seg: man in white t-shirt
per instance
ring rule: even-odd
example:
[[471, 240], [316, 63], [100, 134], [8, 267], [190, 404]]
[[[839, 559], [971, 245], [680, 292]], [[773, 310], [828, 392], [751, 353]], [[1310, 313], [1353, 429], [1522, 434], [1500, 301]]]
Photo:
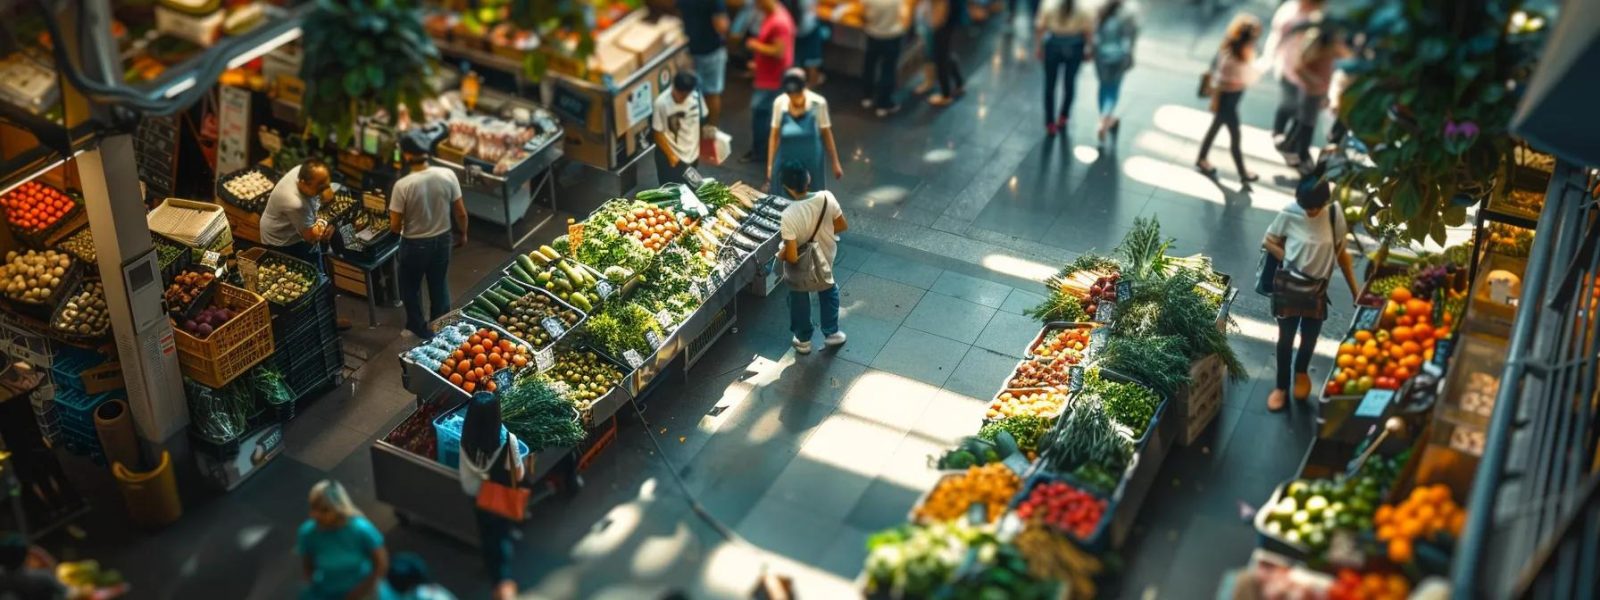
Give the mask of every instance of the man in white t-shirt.
[[899, 110], [899, 105], [893, 101], [900, 58], [902, 40], [907, 32], [911, 18], [911, 5], [901, 0], [862, 0], [863, 30], [867, 37], [862, 77], [865, 84], [865, 94], [862, 103], [863, 108], [876, 108], [876, 115], [881, 118]]
[[320, 270], [322, 263], [318, 246], [332, 234], [332, 228], [317, 220], [317, 212], [322, 201], [331, 200], [333, 196], [330, 167], [319, 159], [310, 159], [288, 170], [278, 181], [269, 197], [259, 223], [260, 243], [312, 264]]
[[671, 89], [660, 94], [654, 101], [652, 124], [653, 135], [657, 146], [656, 163], [658, 179], [661, 184], [672, 183], [685, 183], [685, 172], [690, 167], [698, 165], [700, 149], [701, 124], [707, 113], [704, 103], [698, 90], [698, 78], [692, 73], [682, 70], [673, 79]]
[[[448, 286], [448, 273], [452, 246], [459, 247], [466, 243], [468, 218], [460, 185], [454, 172], [446, 168], [429, 166], [430, 143], [416, 132], [402, 136], [400, 141], [402, 160], [409, 172], [394, 184], [389, 206], [391, 231], [402, 237], [399, 253], [400, 275], [399, 287], [406, 316], [406, 330], [424, 339], [432, 338], [431, 322], [448, 312], [451, 302]], [[422, 286], [425, 280], [429, 291], [429, 310], [426, 320], [422, 308]], [[452, 244], [452, 216], [455, 223], [455, 236]]]
[[[800, 248], [809, 243], [816, 244], [819, 257], [826, 266], [828, 289], [817, 292], [820, 308], [821, 328], [828, 348], [845, 344], [846, 336], [839, 328], [839, 291], [832, 279], [832, 269], [837, 253], [837, 235], [847, 230], [848, 224], [837, 200], [829, 191], [809, 192], [811, 176], [805, 165], [794, 159], [781, 164], [778, 180], [785, 190], [787, 196], [796, 200], [783, 212], [780, 227], [783, 244], [781, 259], [790, 264], [798, 263]], [[812, 348], [813, 325], [810, 319], [810, 298], [808, 292], [790, 291], [789, 297], [792, 343], [798, 354], [808, 354]]]

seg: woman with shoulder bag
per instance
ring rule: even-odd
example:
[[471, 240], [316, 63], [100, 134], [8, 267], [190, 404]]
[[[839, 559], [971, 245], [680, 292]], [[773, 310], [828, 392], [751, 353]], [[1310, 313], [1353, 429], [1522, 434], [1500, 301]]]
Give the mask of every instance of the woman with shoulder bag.
[[781, 252], [784, 279], [790, 288], [789, 301], [793, 345], [798, 354], [808, 354], [812, 348], [811, 339], [813, 332], [810, 309], [810, 292], [817, 292], [820, 308], [821, 326], [827, 347], [836, 347], [846, 342], [846, 336], [839, 328], [839, 292], [833, 278], [833, 266], [837, 252], [836, 236], [849, 228], [837, 199], [829, 192], [809, 192], [810, 174], [803, 163], [791, 159], [780, 166], [779, 181], [788, 196], [794, 200], [783, 212], [780, 226], [783, 245]]
[[[459, 475], [464, 493], [477, 499], [475, 511], [484, 566], [494, 585], [494, 599], [507, 600], [516, 597], [517, 587], [510, 571], [510, 564], [513, 554], [512, 532], [516, 522], [486, 504], [486, 497], [504, 493], [515, 497], [525, 471], [523, 461], [518, 455], [518, 440], [502, 427], [500, 402], [494, 394], [479, 392], [469, 401], [462, 425], [459, 464]], [[524, 487], [521, 510], [526, 510]]]
[[1231, 153], [1241, 181], [1246, 186], [1259, 179], [1259, 175], [1247, 171], [1244, 164], [1239, 106], [1244, 92], [1255, 80], [1258, 74], [1253, 65], [1256, 53], [1255, 46], [1261, 30], [1259, 21], [1251, 15], [1239, 14], [1232, 22], [1214, 60], [1213, 68], [1202, 81], [1202, 95], [1210, 97], [1214, 118], [1203, 138], [1195, 165], [1198, 171], [1213, 178], [1217, 170], [1207, 159], [1212, 144], [1220, 128], [1226, 126], [1230, 137]]
[[[1266, 400], [1270, 411], [1279, 411], [1285, 406], [1292, 373], [1294, 396], [1298, 401], [1310, 397], [1312, 384], [1308, 372], [1328, 306], [1327, 290], [1336, 265], [1349, 283], [1353, 303], [1359, 286], [1351, 259], [1345, 250], [1345, 236], [1349, 229], [1340, 210], [1330, 206], [1331, 185], [1322, 179], [1308, 177], [1296, 188], [1296, 203], [1283, 208], [1269, 227], [1262, 242], [1264, 251], [1263, 271], [1271, 271], [1270, 290], [1273, 312], [1278, 324], [1276, 351], [1277, 364], [1275, 387]], [[1301, 335], [1298, 355], [1293, 347], [1296, 330]]]

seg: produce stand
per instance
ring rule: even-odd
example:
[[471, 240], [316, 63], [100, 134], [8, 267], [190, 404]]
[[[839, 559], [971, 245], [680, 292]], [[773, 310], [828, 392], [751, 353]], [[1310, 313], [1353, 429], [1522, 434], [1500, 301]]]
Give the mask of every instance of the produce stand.
[[[539, 228], [537, 224], [522, 236], [517, 238], [513, 225], [524, 217], [536, 197], [548, 189], [551, 211], [557, 210], [554, 166], [563, 153], [562, 139], [566, 134], [557, 126], [553, 131], [539, 133], [521, 147], [526, 156], [512, 165], [493, 164], [452, 147], [448, 139], [441, 140], [432, 159], [432, 164], [450, 169], [455, 172], [462, 187], [464, 200], [470, 215], [506, 228], [506, 248], [511, 250]], [[484, 90], [471, 114], [509, 115], [513, 113], [525, 113], [536, 119], [548, 114], [546, 109], [525, 100], [489, 90]]]
[[669, 86], [673, 75], [687, 63], [687, 42], [677, 38], [665, 49], [642, 63], [640, 67], [621, 77], [608, 77], [609, 81], [597, 82], [557, 72], [548, 75], [543, 85], [545, 98], [566, 124], [563, 152], [570, 159], [611, 174], [619, 180], [619, 190], [634, 188], [636, 173], [633, 168], [639, 159], [655, 149], [649, 133], [649, 122], [655, 98]]

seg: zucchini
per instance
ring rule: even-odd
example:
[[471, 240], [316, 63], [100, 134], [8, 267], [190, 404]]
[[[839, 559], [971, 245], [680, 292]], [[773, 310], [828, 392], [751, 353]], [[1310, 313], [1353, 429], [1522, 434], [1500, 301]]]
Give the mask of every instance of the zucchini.
[[522, 255], [517, 257], [516, 261], [513, 266], [519, 267], [530, 274], [538, 270], [530, 256]]
[[509, 279], [504, 279], [495, 285], [493, 289], [503, 296], [511, 300], [514, 300], [527, 293]]
[[496, 317], [500, 315], [501, 309], [492, 300], [488, 299], [483, 296], [473, 299], [472, 306], [477, 308], [485, 314], [484, 316]]
[[549, 261], [556, 261], [561, 259], [561, 254], [556, 251], [555, 249], [548, 245], [542, 245], [537, 251], [545, 257]]
[[584, 277], [578, 274], [577, 269], [569, 265], [567, 261], [562, 261], [557, 264], [558, 268], [564, 273], [569, 281], [574, 284], [581, 284], [586, 281]]
[[485, 290], [479, 297], [486, 300], [498, 309], [494, 314], [498, 314], [498, 310], [503, 310], [509, 303], [509, 299], [492, 287]]
[[636, 199], [641, 201], [652, 202], [663, 200], [675, 200], [680, 198], [676, 187], [671, 188], [661, 188], [650, 190], [641, 191], [636, 195]]
[[575, 307], [584, 312], [588, 313], [592, 311], [593, 306], [587, 299], [584, 294], [578, 293], [574, 293], [566, 300]]
[[536, 278], [531, 272], [526, 270], [520, 262], [513, 264], [509, 272], [513, 279], [520, 283], [533, 286], [536, 282]]

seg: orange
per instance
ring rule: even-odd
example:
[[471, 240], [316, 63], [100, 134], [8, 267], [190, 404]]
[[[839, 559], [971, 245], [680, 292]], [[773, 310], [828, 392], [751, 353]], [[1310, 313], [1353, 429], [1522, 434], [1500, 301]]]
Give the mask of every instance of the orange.
[[1381, 353], [1376, 343], [1370, 343], [1362, 348], [1362, 355], [1370, 359], [1376, 357]]
[[1453, 502], [1449, 487], [1442, 484], [1434, 485], [1430, 490], [1432, 502], [1439, 503]]
[[1413, 329], [1410, 327], [1402, 325], [1403, 326], [1398, 326], [1391, 331], [1391, 335], [1392, 339], [1398, 342], [1405, 342], [1413, 340], [1414, 333]]
[[1415, 319], [1411, 314], [1407, 314], [1398, 317], [1395, 321], [1396, 324], [1400, 326], [1410, 326], [1415, 324]]
[[1402, 346], [1407, 356], [1418, 354], [1422, 349], [1420, 345], [1415, 341], [1405, 341]]
[[1380, 505], [1374, 515], [1374, 522], [1381, 525], [1388, 523], [1393, 516], [1393, 507], [1389, 505]]
[[1354, 335], [1357, 342], [1365, 342], [1373, 339], [1373, 336], [1372, 332], [1365, 330], [1357, 330]]
[[1393, 525], [1382, 525], [1377, 530], [1377, 539], [1381, 541], [1387, 541], [1396, 538], [1398, 531]]
[[1406, 314], [1411, 315], [1417, 318], [1423, 318], [1421, 316], [1430, 314], [1432, 308], [1431, 303], [1425, 300], [1417, 299], [1413, 299], [1405, 302]]
[[1336, 365], [1341, 368], [1349, 367], [1354, 364], [1354, 358], [1351, 354], [1345, 353], [1340, 353], [1336, 359]]
[[1388, 549], [1388, 558], [1393, 562], [1397, 564], [1409, 564], [1412, 560], [1414, 556], [1412, 545], [1410, 540], [1402, 539], [1394, 539], [1389, 542]]
[[1409, 379], [1414, 373], [1407, 368], [1401, 367], [1396, 369], [1395, 369], [1392, 375], [1397, 381], [1403, 381]]
[[1421, 341], [1434, 339], [1434, 330], [1431, 325], [1424, 323], [1419, 323], [1412, 328], [1414, 339]]
[[1403, 358], [1407, 355], [1404, 346], [1396, 344], [1398, 345], [1391, 345], [1387, 350], [1387, 355], [1397, 360]]
[[1338, 354], [1342, 355], [1353, 354], [1358, 351], [1355, 343], [1351, 342], [1341, 343], [1338, 349]]
[[1379, 366], [1376, 364], [1369, 364], [1366, 369], [1366, 374], [1368, 378], [1375, 378], [1378, 374], [1379, 370]]
[[1405, 302], [1413, 298], [1411, 291], [1407, 288], [1402, 286], [1396, 288], [1390, 292], [1389, 299], [1398, 302]]

